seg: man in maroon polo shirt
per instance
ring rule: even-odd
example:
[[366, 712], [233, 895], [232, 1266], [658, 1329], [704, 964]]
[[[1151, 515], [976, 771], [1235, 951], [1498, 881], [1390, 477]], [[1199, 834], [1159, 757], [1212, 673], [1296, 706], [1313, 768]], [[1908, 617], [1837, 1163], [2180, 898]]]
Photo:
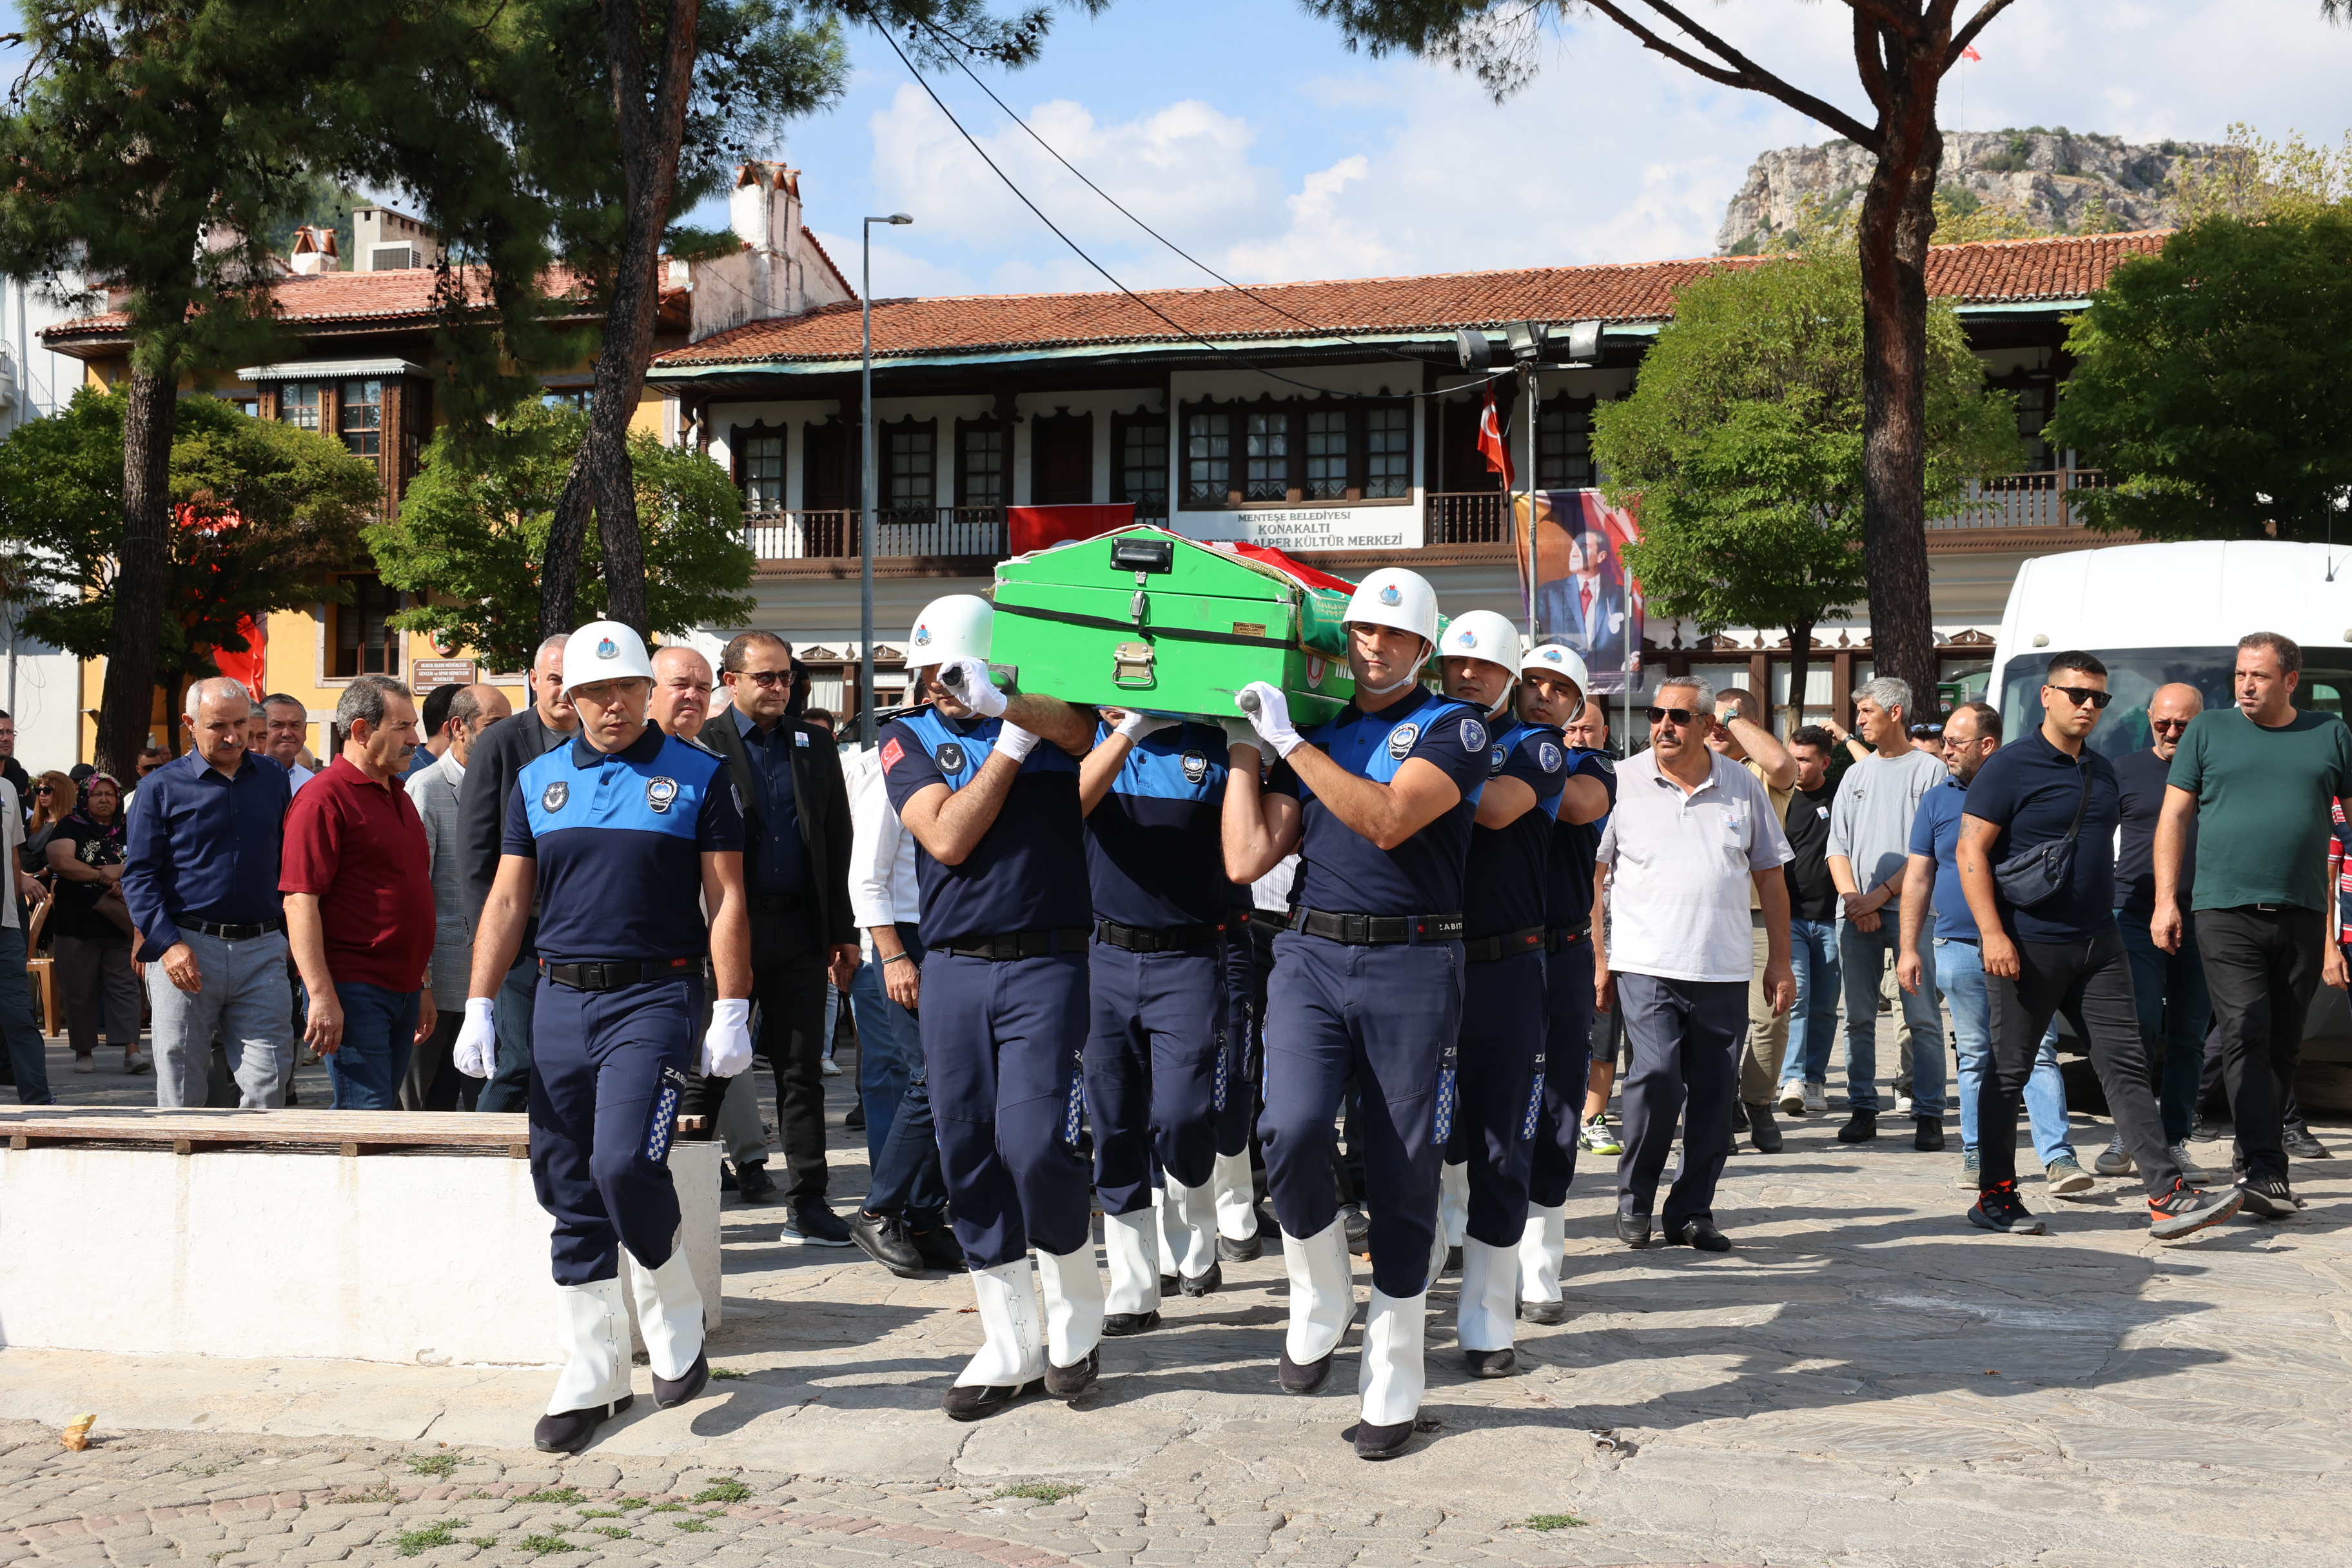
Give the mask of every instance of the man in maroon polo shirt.
[[415, 706], [399, 681], [378, 674], [356, 679], [339, 700], [335, 722], [346, 737], [341, 752], [297, 797], [285, 820], [280, 883], [291, 950], [307, 999], [306, 1043], [327, 1060], [336, 1110], [395, 1110], [412, 1049], [436, 1025], [428, 970], [436, 927], [426, 835], [416, 809], [399, 782], [419, 741]]

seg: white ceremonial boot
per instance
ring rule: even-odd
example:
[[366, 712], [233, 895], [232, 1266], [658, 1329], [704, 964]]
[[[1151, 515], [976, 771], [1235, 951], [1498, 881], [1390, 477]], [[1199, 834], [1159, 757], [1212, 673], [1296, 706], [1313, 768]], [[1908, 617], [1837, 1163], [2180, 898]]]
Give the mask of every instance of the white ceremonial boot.
[[665, 1409], [677, 1406], [698, 1395], [709, 1383], [709, 1366], [703, 1351], [704, 1321], [703, 1303], [682, 1246], [659, 1268], [649, 1268], [631, 1256], [629, 1265], [639, 1329], [647, 1349], [656, 1403]]
[[586, 1447], [599, 1426], [631, 1404], [626, 1300], [618, 1277], [581, 1286], [557, 1286], [555, 1338], [566, 1359], [544, 1415], [535, 1428], [534, 1445], [541, 1452], [576, 1453]]
[[1354, 1313], [1351, 1261], [1347, 1251], [1343, 1219], [1335, 1218], [1329, 1227], [1305, 1240], [1283, 1233], [1283, 1250], [1289, 1288], [1290, 1313], [1279, 1369], [1279, 1384], [1286, 1394], [1313, 1394], [1328, 1380], [1331, 1358]]
[[1255, 1203], [1254, 1178], [1247, 1150], [1236, 1154], [1216, 1156], [1212, 1176], [1221, 1258], [1237, 1262], [1253, 1260], [1262, 1255], [1263, 1246]]
[[1185, 1188], [1171, 1176], [1167, 1178], [1165, 1205], [1168, 1225], [1165, 1234], [1176, 1250], [1175, 1264], [1180, 1290], [1187, 1297], [1201, 1297], [1218, 1289], [1223, 1282], [1218, 1255], [1215, 1205], [1211, 1184]]
[[[1465, 1235], [1470, 1190], [1468, 1163], [1444, 1163], [1441, 1167], [1442, 1177], [1438, 1215], [1438, 1228], [1445, 1247], [1450, 1251], [1463, 1247]], [[1450, 1265], [1451, 1258], [1442, 1259]]]
[[1008, 1406], [1044, 1375], [1045, 1362], [1045, 1334], [1030, 1261], [1024, 1257], [1008, 1264], [970, 1274], [985, 1337], [982, 1349], [971, 1358], [942, 1399], [942, 1409], [954, 1419], [971, 1422], [994, 1414]]
[[1106, 1315], [1101, 1332], [1109, 1337], [1124, 1337], [1157, 1328], [1160, 1322], [1160, 1220], [1157, 1209], [1147, 1208], [1118, 1215], [1104, 1215], [1104, 1247], [1109, 1283], [1105, 1300]]
[[1564, 1249], [1564, 1205], [1530, 1205], [1517, 1252], [1519, 1315], [1529, 1321], [1551, 1325], [1565, 1321], [1568, 1311], [1560, 1283]]
[[1467, 1370], [1475, 1377], [1500, 1377], [1517, 1370], [1514, 1344], [1517, 1281], [1517, 1248], [1495, 1247], [1465, 1237], [1463, 1270], [1457, 1306], [1457, 1342], [1465, 1352]]
[[1381, 1460], [1402, 1453], [1411, 1441], [1424, 1387], [1423, 1337], [1427, 1292], [1405, 1299], [1390, 1298], [1374, 1286], [1367, 1319], [1360, 1366], [1360, 1420], [1355, 1431], [1354, 1446], [1359, 1458]]
[[1048, 1395], [1074, 1402], [1094, 1388], [1099, 1369], [1099, 1341], [1105, 1321], [1104, 1281], [1090, 1242], [1070, 1255], [1052, 1255], [1040, 1247], [1036, 1253], [1038, 1279], [1042, 1289], [1047, 1352], [1044, 1378]]

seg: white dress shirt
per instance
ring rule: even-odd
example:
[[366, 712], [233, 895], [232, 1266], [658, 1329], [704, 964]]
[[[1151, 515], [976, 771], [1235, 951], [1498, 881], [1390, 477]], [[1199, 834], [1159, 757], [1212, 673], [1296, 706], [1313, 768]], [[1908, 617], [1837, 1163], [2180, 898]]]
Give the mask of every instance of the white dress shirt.
[[891, 805], [875, 752], [868, 751], [846, 761], [845, 768], [851, 805], [853, 842], [848, 868], [849, 895], [854, 920], [869, 962], [874, 957], [869, 931], [874, 926], [917, 922], [920, 910], [914, 835], [907, 831]]

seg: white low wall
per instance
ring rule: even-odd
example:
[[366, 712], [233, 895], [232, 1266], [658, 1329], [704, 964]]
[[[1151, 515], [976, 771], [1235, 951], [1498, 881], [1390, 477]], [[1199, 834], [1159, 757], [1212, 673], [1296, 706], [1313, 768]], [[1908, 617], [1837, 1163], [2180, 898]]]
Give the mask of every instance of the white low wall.
[[[550, 1364], [558, 1360], [549, 1258], [550, 1217], [535, 1200], [528, 1161], [506, 1157], [430, 1153], [335, 1154], [39, 1147], [0, 1151], [0, 1345], [144, 1353], [318, 1357], [423, 1364]], [[706, 1325], [719, 1321], [719, 1143], [677, 1142], [669, 1159], [682, 1205], [682, 1241], [704, 1299]]]

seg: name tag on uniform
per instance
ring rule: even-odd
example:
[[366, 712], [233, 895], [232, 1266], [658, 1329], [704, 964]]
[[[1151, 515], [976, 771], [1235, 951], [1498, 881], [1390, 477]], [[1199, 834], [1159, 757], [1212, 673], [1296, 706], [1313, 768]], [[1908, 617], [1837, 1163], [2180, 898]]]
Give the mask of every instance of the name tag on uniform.
[[809, 734], [803, 731], [794, 731], [795, 742], [798, 747], [804, 748], [808, 747], [810, 743]]

